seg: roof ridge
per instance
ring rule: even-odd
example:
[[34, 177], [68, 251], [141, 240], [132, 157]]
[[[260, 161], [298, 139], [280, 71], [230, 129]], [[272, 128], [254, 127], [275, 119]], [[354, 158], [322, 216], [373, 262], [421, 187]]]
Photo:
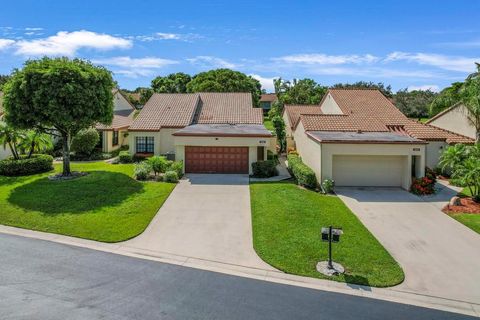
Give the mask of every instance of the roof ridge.
[[475, 140], [470, 137], [457, 133], [451, 131], [446, 129], [442, 128], [426, 123], [422, 123], [418, 121], [410, 119], [407, 120], [412, 121], [418, 123], [422, 125], [443, 131], [448, 133], [454, 135], [464, 138], [471, 139], [472, 141]]
[[453, 105], [443, 110], [425, 122], [425, 124], [429, 124], [432, 121], [438, 118], [452, 110], [460, 106], [461, 105], [463, 105], [463, 103], [461, 100]]

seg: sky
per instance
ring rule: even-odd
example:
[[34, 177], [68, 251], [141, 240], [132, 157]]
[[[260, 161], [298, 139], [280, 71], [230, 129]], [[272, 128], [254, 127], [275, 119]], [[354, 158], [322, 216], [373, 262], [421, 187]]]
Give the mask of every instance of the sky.
[[141, 86], [149, 86], [153, 78], [175, 72], [195, 73], [217, 68], [229, 68], [243, 72], [258, 79], [266, 91], [273, 91], [273, 78], [294, 79], [311, 78], [324, 86], [342, 82], [368, 81], [389, 83], [395, 91], [403, 88], [440, 90], [453, 82], [464, 80], [467, 75], [475, 71], [475, 61], [480, 62], [480, 1], [421, 1], [250, 1], [98, 1], [28, 1], [3, 1], [0, 10], [0, 74], [8, 74], [15, 68], [20, 68], [26, 60], [47, 56], [61, 56], [85, 58], [112, 71], [121, 88], [132, 89]]

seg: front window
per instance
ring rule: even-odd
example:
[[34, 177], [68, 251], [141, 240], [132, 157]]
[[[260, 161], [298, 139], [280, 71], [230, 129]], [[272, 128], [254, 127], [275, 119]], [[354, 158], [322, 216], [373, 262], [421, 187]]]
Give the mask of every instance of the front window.
[[119, 145], [118, 144], [119, 136], [119, 132], [117, 131], [113, 131], [112, 145], [115, 146]]
[[154, 137], [136, 137], [136, 153], [154, 153]]

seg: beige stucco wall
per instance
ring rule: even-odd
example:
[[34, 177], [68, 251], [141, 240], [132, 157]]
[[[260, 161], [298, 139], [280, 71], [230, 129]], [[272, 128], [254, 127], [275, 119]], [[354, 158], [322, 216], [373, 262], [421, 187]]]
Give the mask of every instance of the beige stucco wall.
[[440, 141], [431, 141], [426, 147], [426, 153], [425, 158], [426, 156], [425, 165], [428, 167], [432, 169], [439, 165], [438, 164], [441, 155], [445, 149], [448, 145], [447, 143]]
[[471, 138], [475, 139], [475, 128], [469, 121], [467, 116], [468, 112], [466, 108], [462, 105], [459, 105], [448, 112], [428, 123], [431, 125], [451, 131], [460, 134], [467, 136]]
[[128, 132], [127, 130], [119, 130], [119, 138], [118, 145], [114, 146], [112, 145], [113, 139], [113, 131], [101, 131], [98, 133], [103, 135], [102, 151], [105, 152], [111, 152], [115, 150], [116, 150], [122, 146], [127, 145], [129, 144], [129, 140], [128, 136], [124, 137], [125, 133], [129, 133]]
[[343, 113], [338, 105], [333, 98], [329, 92], [326, 97], [323, 101], [322, 105], [320, 106], [323, 113], [326, 114], [343, 114]]
[[135, 137], [154, 137], [154, 154], [157, 155], [175, 152], [174, 139], [175, 138], [171, 135], [179, 129], [173, 129], [166, 128], [159, 131], [151, 132], [140, 132], [130, 131], [128, 139], [129, 143], [129, 150], [131, 154], [135, 154]]
[[[249, 174], [252, 174], [252, 163], [257, 161], [257, 147], [262, 146], [267, 148], [271, 143], [272, 138], [239, 137], [190, 137], [178, 136], [173, 138], [176, 149], [175, 159], [178, 161], [184, 161], [185, 153], [185, 146], [230, 146], [249, 147]], [[266, 160], [267, 154], [265, 151], [264, 156], [264, 160]]]
[[284, 111], [283, 115], [283, 119], [285, 124], [286, 138], [286, 142], [287, 152], [289, 149], [293, 149], [295, 148], [295, 144], [292, 131], [291, 126], [287, 113]]
[[318, 180], [321, 181], [321, 160], [322, 148], [320, 144], [314, 141], [308, 137], [304, 131], [303, 123], [301, 121], [297, 127], [293, 134], [297, 151], [301, 157], [303, 162], [308, 166], [314, 171], [316, 175]]

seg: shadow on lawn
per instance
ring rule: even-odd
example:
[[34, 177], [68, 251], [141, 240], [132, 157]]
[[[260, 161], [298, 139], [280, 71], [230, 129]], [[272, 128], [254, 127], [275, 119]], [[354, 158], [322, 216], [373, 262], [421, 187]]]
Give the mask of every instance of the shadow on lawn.
[[50, 215], [65, 213], [81, 213], [87, 211], [99, 209], [110, 206], [118, 205], [130, 196], [143, 192], [143, 184], [122, 173], [105, 171], [91, 171], [88, 175], [83, 177], [72, 180], [60, 181], [51, 181], [47, 178], [42, 178], [18, 187], [13, 190], [8, 199], [9, 202], [24, 209], [38, 211]]

